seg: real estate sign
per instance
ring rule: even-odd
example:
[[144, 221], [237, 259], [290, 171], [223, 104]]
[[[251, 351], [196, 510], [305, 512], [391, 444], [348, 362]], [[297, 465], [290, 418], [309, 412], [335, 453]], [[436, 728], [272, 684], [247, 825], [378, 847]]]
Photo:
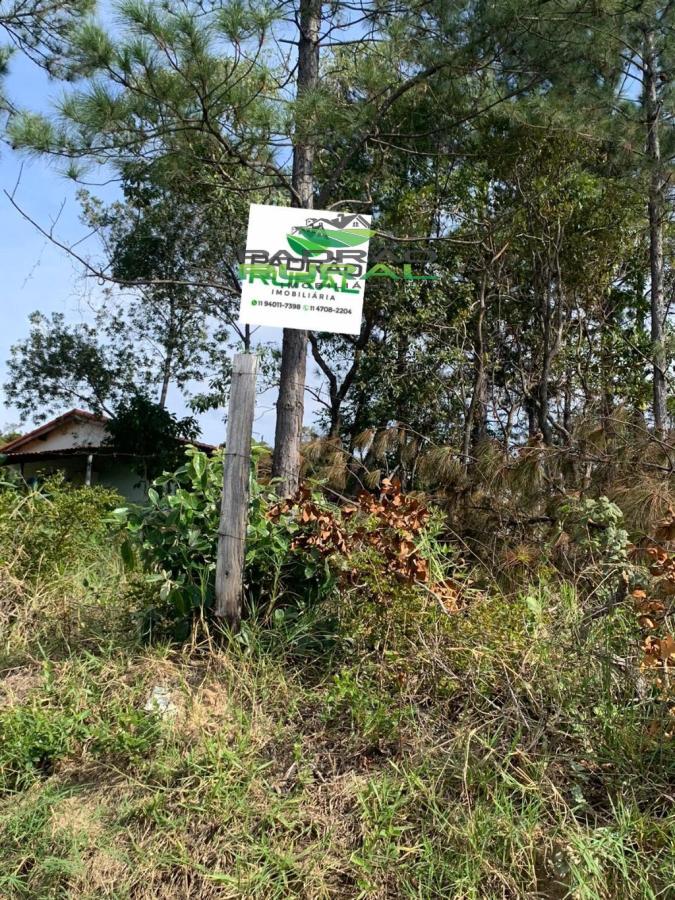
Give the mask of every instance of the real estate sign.
[[242, 283], [240, 322], [250, 324], [355, 334], [360, 332], [369, 243], [371, 216], [322, 210], [313, 210], [253, 204], [250, 208], [248, 232], [244, 261], [240, 268]]

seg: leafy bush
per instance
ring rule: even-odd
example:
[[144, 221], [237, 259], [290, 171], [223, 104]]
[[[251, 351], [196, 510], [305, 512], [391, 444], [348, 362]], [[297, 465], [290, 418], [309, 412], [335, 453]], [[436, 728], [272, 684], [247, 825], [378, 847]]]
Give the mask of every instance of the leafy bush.
[[[440, 603], [454, 604], [457, 586], [446, 578], [448, 562], [438, 543], [441, 520], [415, 499], [403, 497], [397, 484], [384, 483], [379, 497], [364, 492], [353, 505], [339, 506], [328, 501], [322, 492], [305, 489], [293, 500], [280, 502], [273, 490], [252, 476], [246, 559], [245, 591], [248, 608], [261, 621], [297, 631], [299, 617], [335, 591], [337, 586], [360, 581], [360, 570], [386, 572], [396, 581], [431, 585]], [[126, 525], [129, 539], [123, 549], [128, 565], [133, 565], [136, 549], [147, 573], [145, 581], [156, 589], [156, 602], [146, 609], [144, 628], [146, 634], [168, 627], [177, 639], [186, 637], [195, 618], [213, 607], [222, 474], [222, 454], [210, 457], [193, 447], [186, 449], [186, 462], [177, 471], [157, 478], [150, 489], [148, 506], [119, 509], [118, 516]], [[254, 447], [255, 459], [264, 450]]]
[[596, 499], [588, 498], [582, 500], [574, 499], [564, 502], [558, 509], [559, 527], [556, 543], [561, 570], [566, 574], [573, 574], [585, 594], [592, 595], [602, 604], [606, 602], [620, 590], [628, 562], [629, 541], [621, 509], [606, 497]]
[[624, 516], [622, 510], [607, 497], [603, 496], [597, 499], [571, 500], [561, 505], [559, 512], [561, 527], [568, 533], [576, 548], [592, 557], [596, 561], [608, 564], [624, 563], [627, 558], [628, 534], [623, 525]]
[[158, 590], [158, 604], [146, 610], [145, 628], [149, 631], [168, 619], [182, 636], [186, 636], [193, 614], [212, 605], [215, 582], [215, 560], [222, 479], [222, 457], [219, 453], [212, 458], [190, 446], [186, 451], [186, 462], [174, 472], [157, 477], [148, 491], [148, 506], [118, 509], [116, 516], [126, 524], [130, 540], [123, 545], [123, 553], [128, 564], [132, 566], [135, 547], [148, 572], [147, 581]]
[[108, 545], [111, 532], [110, 514], [120, 503], [120, 496], [115, 491], [99, 487], [74, 487], [66, 483], [62, 474], [55, 474], [36, 487], [29, 487], [24, 483], [8, 485], [0, 493], [0, 564], [14, 563], [16, 574], [22, 577], [34, 577], [39, 573], [45, 574], [62, 572], [80, 564], [100, 560], [102, 547]]
[[[174, 472], [156, 478], [148, 493], [148, 506], [118, 509], [117, 518], [126, 523], [129, 539], [122, 548], [128, 565], [132, 566], [136, 549], [147, 572], [146, 582], [156, 588], [156, 602], [145, 611], [144, 632], [167, 628], [179, 639], [186, 637], [195, 618], [211, 609], [214, 603], [216, 558], [222, 483], [222, 454], [209, 455], [190, 446], [186, 451], [186, 462]], [[275, 494], [252, 477], [246, 564], [246, 593], [249, 606], [265, 618], [282, 602], [288, 605], [296, 601], [306, 605], [329, 591], [333, 582], [329, 571], [310, 554], [293, 547], [293, 539], [298, 526], [290, 520], [274, 523], [267, 515], [277, 498]], [[254, 448], [254, 460], [263, 452], [264, 448]]]

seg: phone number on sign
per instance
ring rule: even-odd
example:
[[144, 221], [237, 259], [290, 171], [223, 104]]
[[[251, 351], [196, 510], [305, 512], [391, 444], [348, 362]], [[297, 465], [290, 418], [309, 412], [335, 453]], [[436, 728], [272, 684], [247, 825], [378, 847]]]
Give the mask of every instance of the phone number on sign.
[[254, 301], [255, 305], [267, 307], [289, 309], [308, 311], [315, 312], [345, 314], [350, 314], [351, 310], [347, 308], [321, 306], [305, 305], [287, 302], [277, 301]]

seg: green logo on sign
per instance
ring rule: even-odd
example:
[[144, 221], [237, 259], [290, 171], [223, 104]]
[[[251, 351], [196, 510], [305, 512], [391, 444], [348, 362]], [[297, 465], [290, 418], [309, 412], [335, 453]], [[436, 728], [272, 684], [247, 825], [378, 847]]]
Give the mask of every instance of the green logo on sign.
[[358, 215], [348, 214], [339, 214], [332, 218], [308, 219], [306, 225], [295, 228], [292, 234], [287, 235], [287, 241], [293, 251], [304, 256], [318, 256], [330, 249], [339, 248], [350, 248], [366, 242], [375, 233], [367, 226], [368, 222]]

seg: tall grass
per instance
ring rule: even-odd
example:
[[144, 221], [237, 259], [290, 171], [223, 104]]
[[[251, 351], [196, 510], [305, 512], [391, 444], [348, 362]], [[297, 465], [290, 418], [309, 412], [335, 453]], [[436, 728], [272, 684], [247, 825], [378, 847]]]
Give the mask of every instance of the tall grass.
[[[102, 525], [99, 534], [36, 569], [17, 531], [3, 530], [1, 603], [4, 618], [0, 668], [0, 896], [11, 898], [473, 898], [668, 898], [675, 880], [672, 742], [649, 727], [662, 708], [643, 683], [638, 663], [640, 635], [631, 608], [620, 602], [601, 615], [572, 583], [546, 569], [507, 589], [477, 570], [461, 611], [449, 614], [430, 592], [401, 585], [368, 558], [351, 585], [331, 594], [321, 606], [249, 619], [241, 635], [228, 643], [144, 644], [134, 614], [143, 605], [145, 586], [121, 567], [115, 536]], [[172, 703], [169, 716], [145, 708], [155, 688], [164, 688]], [[25, 522], [26, 535], [40, 531], [40, 516]], [[107, 499], [96, 514], [99, 525], [106, 517]]]

